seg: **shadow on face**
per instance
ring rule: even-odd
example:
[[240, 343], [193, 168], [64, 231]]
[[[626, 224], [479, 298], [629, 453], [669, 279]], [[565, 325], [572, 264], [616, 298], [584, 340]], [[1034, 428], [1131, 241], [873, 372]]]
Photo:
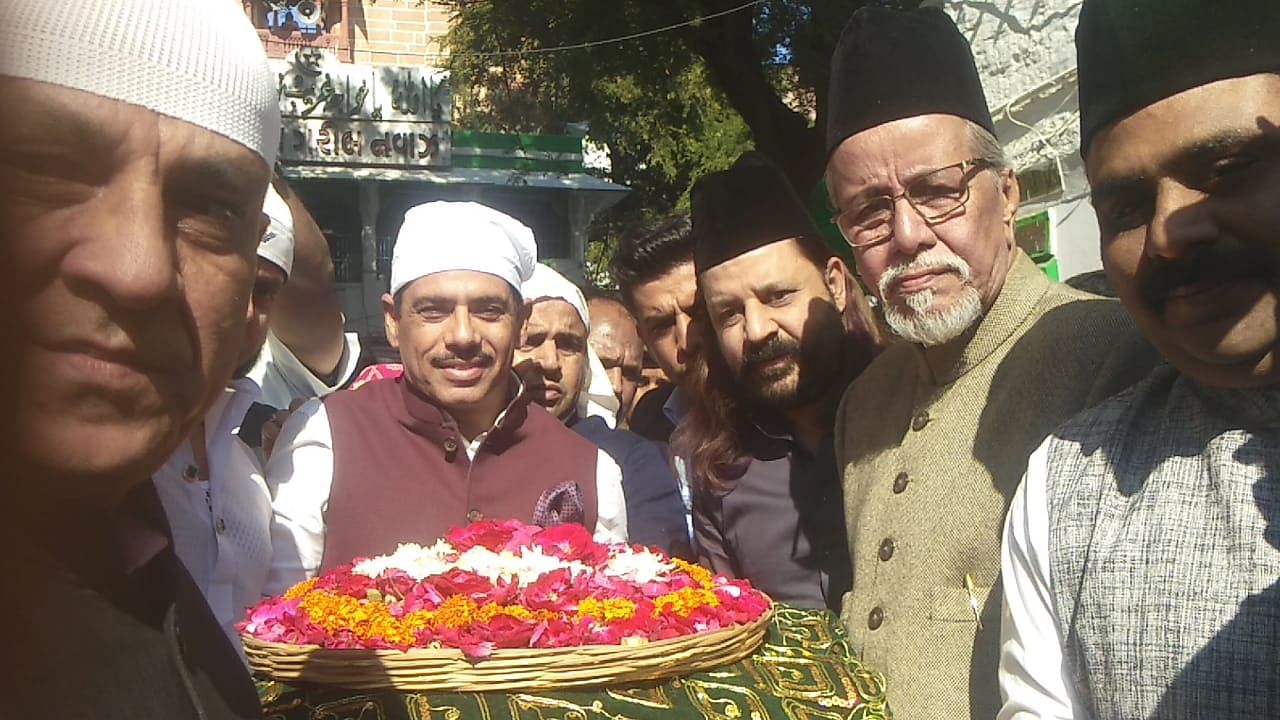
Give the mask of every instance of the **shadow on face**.
[[525, 392], [534, 401], [562, 420], [567, 419], [577, 406], [584, 385], [587, 355], [587, 337], [586, 328], [576, 309], [566, 301], [554, 298], [537, 300], [528, 304], [528, 316], [521, 334], [521, 340], [515, 352], [515, 369], [525, 386]]
[[1211, 83], [1161, 100], [1099, 132], [1089, 147], [1086, 163], [1102, 237], [1102, 256], [1108, 277], [1128, 311], [1165, 358], [1186, 375], [1208, 384], [1230, 387], [1271, 386], [1280, 381], [1280, 212], [1280, 76], [1265, 74]]
[[740, 390], [755, 404], [782, 411], [810, 406], [831, 392], [844, 372], [844, 338], [847, 283], [843, 264], [833, 258], [831, 267], [818, 267], [797, 240], [789, 239], [767, 244], [702, 271], [698, 282], [720, 351]]
[[636, 320], [620, 302], [608, 299], [592, 298], [588, 304], [591, 321], [589, 341], [609, 376], [612, 387], [620, 402], [619, 418], [625, 418], [633, 405], [642, 370], [644, 346], [637, 329]]
[[6, 257], [0, 268], [12, 315], [3, 343], [13, 370], [4, 374], [11, 415], [21, 419], [17, 433], [7, 437], [6, 459], [36, 477], [61, 478], [39, 486], [72, 502], [110, 503], [161, 464], [229, 379], [241, 344], [255, 264], [254, 253], [264, 225], [260, 210], [269, 171], [253, 151], [212, 132], [132, 105], [65, 88], [15, 78], [0, 78], [0, 126], [0, 224], [6, 231]]
[[637, 285], [632, 291], [632, 304], [635, 309], [639, 332], [651, 356], [662, 369], [668, 379], [678, 384], [683, 374], [684, 356], [688, 349], [688, 327], [692, 316], [697, 290], [697, 281], [692, 260], [677, 266], [667, 273], [653, 280]]

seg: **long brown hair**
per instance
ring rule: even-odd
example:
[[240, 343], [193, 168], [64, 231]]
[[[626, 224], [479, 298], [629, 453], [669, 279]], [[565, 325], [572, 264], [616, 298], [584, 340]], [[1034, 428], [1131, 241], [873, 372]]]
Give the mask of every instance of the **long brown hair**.
[[672, 436], [671, 445], [678, 456], [688, 458], [691, 482], [695, 489], [704, 488], [723, 491], [741, 474], [750, 458], [749, 452], [744, 446], [743, 439], [750, 430], [746, 409], [742, 406], [733, 388], [729, 368], [721, 353], [702, 298], [699, 292], [688, 332], [687, 353], [682, 387], [689, 407]]

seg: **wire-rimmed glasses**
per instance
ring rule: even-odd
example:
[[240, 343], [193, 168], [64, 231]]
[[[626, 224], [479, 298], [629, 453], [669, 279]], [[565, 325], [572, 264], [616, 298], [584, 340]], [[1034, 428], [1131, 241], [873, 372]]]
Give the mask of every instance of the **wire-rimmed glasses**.
[[910, 206], [928, 223], [936, 223], [947, 219], [965, 206], [971, 195], [971, 182], [978, 171], [993, 167], [990, 161], [979, 158], [974, 158], [932, 170], [914, 178], [907, 183], [903, 192], [896, 195], [881, 195], [858, 199], [841, 210], [834, 220], [846, 242], [853, 248], [863, 248], [886, 242], [892, 235], [896, 201], [905, 198]]

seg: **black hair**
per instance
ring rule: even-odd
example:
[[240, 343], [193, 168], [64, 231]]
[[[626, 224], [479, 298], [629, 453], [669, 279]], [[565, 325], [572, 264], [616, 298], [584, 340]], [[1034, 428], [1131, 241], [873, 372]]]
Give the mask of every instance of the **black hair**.
[[610, 267], [613, 279], [617, 283], [622, 300], [632, 311], [632, 293], [637, 286], [661, 277], [683, 263], [692, 261], [694, 248], [690, 215], [685, 213], [669, 216], [636, 228], [624, 234], [620, 239]]

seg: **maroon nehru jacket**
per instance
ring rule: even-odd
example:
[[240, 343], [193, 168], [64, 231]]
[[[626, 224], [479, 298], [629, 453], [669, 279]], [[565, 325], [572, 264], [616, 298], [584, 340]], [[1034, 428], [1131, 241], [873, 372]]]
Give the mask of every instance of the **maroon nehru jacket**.
[[400, 543], [432, 544], [453, 527], [483, 518], [514, 519], [543, 526], [575, 521], [594, 531], [597, 514], [597, 448], [522, 395], [511, 404], [480, 445], [473, 460], [468, 457], [465, 440], [453, 419], [400, 378], [374, 381], [355, 389], [328, 395], [323, 401], [333, 437], [334, 471], [325, 517], [326, 531], [321, 573], [359, 557], [392, 553]]

